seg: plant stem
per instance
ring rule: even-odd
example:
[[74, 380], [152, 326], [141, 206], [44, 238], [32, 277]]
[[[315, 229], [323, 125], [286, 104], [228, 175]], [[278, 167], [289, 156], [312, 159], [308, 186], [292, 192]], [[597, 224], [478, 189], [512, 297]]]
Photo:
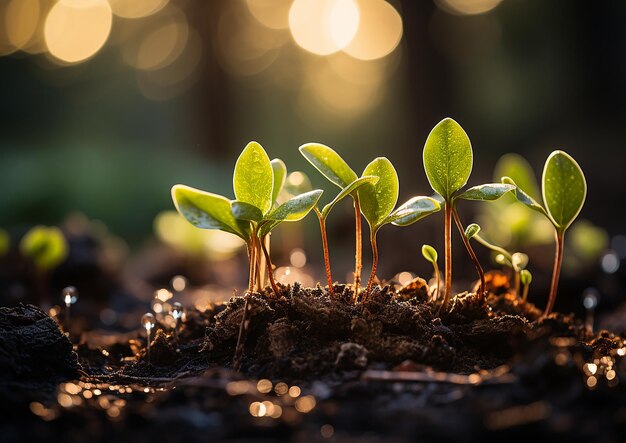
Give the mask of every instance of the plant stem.
[[485, 281], [484, 272], [481, 265], [477, 258], [469, 241], [465, 235], [463, 226], [460, 219], [456, 208], [453, 208], [453, 212], [454, 220], [461, 235], [463, 242], [474, 265], [479, 276], [480, 281], [479, 294], [480, 298], [485, 296]]
[[279, 290], [275, 282], [273, 272], [273, 267], [269, 253], [266, 247], [265, 241], [266, 235], [260, 241], [261, 247], [264, 254], [268, 269], [268, 274], [271, 286], [277, 298], [279, 295]]
[[524, 285], [522, 296], [522, 302], [525, 303], [526, 303], [527, 298], [529, 290], [529, 285]]
[[440, 283], [440, 273], [438, 265], [437, 266], [436, 261], [433, 265], [435, 275], [436, 285], [433, 300], [437, 300], [439, 291]]
[[547, 306], [543, 315], [543, 317], [547, 317], [553, 309], [556, 298], [563, 256], [564, 238], [564, 232], [557, 230], [555, 234], [556, 241], [555, 256], [553, 272], [552, 276], [550, 293]]
[[514, 289], [516, 297], [520, 297], [520, 286], [521, 282], [520, 273], [521, 271], [518, 269], [514, 269]]
[[249, 315], [251, 308], [249, 301], [254, 289], [254, 282], [256, 263], [257, 249], [255, 240], [257, 237], [257, 227], [253, 224], [252, 234], [251, 238], [247, 245], [250, 264], [249, 269], [249, 281], [248, 290], [245, 296], [245, 300], [242, 317], [239, 330], [236, 347], [232, 362], [233, 369], [238, 371], [240, 369], [241, 361], [243, 354], [245, 339], [250, 324]]
[[361, 281], [362, 263], [362, 224], [360, 206], [359, 202], [358, 195], [355, 195], [354, 198], [355, 220], [355, 229], [356, 233], [355, 242], [356, 246], [355, 257], [354, 288], [354, 297], [356, 298], [358, 295]]
[[334, 292], [331, 270], [329, 255], [329, 250], [325, 222], [325, 218], [315, 206], [314, 210], [318, 218], [319, 222], [322, 241], [325, 269], [328, 285], [328, 291], [331, 296]]
[[247, 249], [249, 260], [249, 273], [248, 292], [251, 293], [254, 289], [254, 269], [255, 257], [254, 238], [247, 245]]
[[377, 230], [372, 230], [370, 234], [370, 240], [372, 248], [373, 259], [372, 264], [372, 269], [368, 281], [366, 289], [366, 294], [369, 294], [376, 274], [378, 262], [379, 257], [378, 256], [377, 237], [376, 239]]
[[449, 303], [451, 290], [452, 268], [452, 255], [451, 232], [451, 226], [452, 210], [450, 202], [445, 202], [444, 240], [445, 272], [445, 277], [444, 298], [439, 311], [446, 311]]

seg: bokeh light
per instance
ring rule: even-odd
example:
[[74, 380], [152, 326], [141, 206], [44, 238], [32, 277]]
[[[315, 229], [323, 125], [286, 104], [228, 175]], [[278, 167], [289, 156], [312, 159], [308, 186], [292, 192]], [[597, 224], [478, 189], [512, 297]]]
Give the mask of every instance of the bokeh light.
[[360, 16], [358, 5], [352, 0], [295, 0], [289, 12], [289, 26], [293, 37], [297, 44], [308, 51], [320, 55], [329, 55], [346, 47], [356, 35], [359, 26]]
[[262, 24], [272, 29], [285, 29], [289, 27], [289, 23], [288, 18], [292, 0], [246, 0], [246, 3], [251, 14]]
[[473, 15], [485, 13], [491, 11], [500, 4], [502, 0], [436, 0], [437, 5], [444, 10], [451, 13], [461, 15]]
[[169, 0], [109, 0], [113, 13], [117, 16], [130, 19], [135, 19], [145, 17], [153, 14], [161, 10], [167, 5]]
[[4, 23], [8, 40], [16, 49], [21, 49], [27, 46], [36, 33], [40, 17], [41, 9], [39, 0], [10, 0], [7, 5], [5, 14], [5, 21]]
[[46, 19], [44, 32], [46, 44], [51, 55], [62, 62], [75, 63], [88, 59], [99, 51], [105, 43], [110, 33], [112, 24], [112, 12], [109, 3], [105, 0], [91, 0], [87, 1], [69, 0], [61, 0], [52, 7]]
[[397, 46], [401, 39], [403, 31], [402, 19], [400, 15], [392, 5], [383, 0], [358, 0], [358, 5], [360, 8], [360, 23], [356, 35], [344, 49], [345, 52], [352, 56], [361, 60], [371, 60], [383, 57], [392, 52]]

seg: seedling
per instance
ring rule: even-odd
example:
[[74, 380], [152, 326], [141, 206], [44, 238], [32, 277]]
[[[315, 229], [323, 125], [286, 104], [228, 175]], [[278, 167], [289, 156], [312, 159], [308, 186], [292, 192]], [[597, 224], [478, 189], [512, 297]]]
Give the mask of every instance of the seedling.
[[481, 268], [469, 243], [464, 235], [464, 231], [454, 205], [458, 199], [485, 201], [495, 200], [513, 189], [513, 186], [499, 183], [486, 184], [473, 187], [460, 194], [458, 193], [468, 181], [473, 165], [473, 155], [471, 143], [466, 133], [458, 123], [450, 118], [446, 118], [436, 125], [430, 133], [425, 144], [423, 154], [424, 168], [430, 184], [434, 191], [439, 194], [445, 206], [444, 240], [445, 250], [445, 283], [442, 309], [447, 309], [450, 297], [452, 278], [452, 262], [451, 227], [453, 217], [481, 279], [481, 295], [484, 290], [484, 276]]
[[436, 300], [438, 297], [440, 282], [440, 273], [439, 268], [437, 262], [438, 258], [438, 254], [436, 250], [430, 245], [424, 244], [421, 249], [423, 257], [433, 265], [434, 272], [435, 278], [435, 290], [433, 295], [433, 299]]
[[381, 227], [389, 223], [399, 226], [408, 226], [427, 216], [440, 210], [440, 203], [433, 198], [421, 196], [414, 197], [394, 210], [398, 198], [399, 188], [399, 181], [395, 169], [389, 160], [384, 157], [378, 157], [365, 167], [363, 177], [371, 176], [378, 177], [378, 181], [374, 184], [369, 183], [359, 188], [358, 193], [361, 204], [361, 210], [369, 225], [370, 231], [370, 240], [373, 256], [372, 268], [366, 287], [366, 293], [370, 292], [375, 277], [378, 264], [378, 257], [377, 234]]
[[523, 288], [522, 298], [522, 302], [525, 303], [527, 300], [528, 293], [530, 285], [532, 281], [532, 274], [527, 269], [523, 269], [520, 273], [520, 278], [521, 284]]
[[[331, 182], [343, 190], [345, 189], [358, 179], [358, 176], [338, 153], [329, 147], [318, 143], [308, 143], [299, 148], [302, 155], [325, 177]], [[355, 295], [358, 294], [361, 280], [362, 264], [362, 232], [361, 213], [359, 197], [357, 190], [353, 189], [349, 194], [353, 199], [354, 203], [355, 223], [355, 256], [354, 289]], [[321, 235], [325, 238], [325, 232]]]
[[278, 295], [278, 288], [274, 282], [270, 258], [265, 242], [266, 236], [283, 221], [299, 221], [308, 214], [316, 204], [322, 193], [320, 189], [298, 195], [280, 205], [276, 204], [275, 200], [282, 187], [286, 170], [282, 161], [276, 160], [272, 163], [261, 145], [256, 142], [250, 142], [243, 150], [236, 162], [233, 175], [233, 187], [236, 200], [230, 200], [225, 197], [182, 185], [175, 185], [172, 189], [172, 198], [179, 213], [195, 226], [204, 229], [218, 229], [238, 236], [246, 242], [249, 259], [249, 274], [248, 289], [233, 364], [238, 369], [243, 349], [243, 343], [250, 322], [248, 318], [250, 313], [249, 296], [254, 290], [256, 281], [259, 288], [261, 283], [259, 261], [262, 250], [268, 263], [270, 280], [274, 292]]
[[528, 264], [528, 257], [526, 254], [519, 252], [512, 253], [503, 248], [493, 244], [480, 235], [481, 228], [478, 224], [472, 223], [465, 229], [465, 237], [469, 240], [473, 239], [484, 246], [496, 253], [496, 262], [513, 269], [515, 277], [514, 278], [514, 290], [516, 295], [520, 295], [520, 278], [521, 272], [525, 269]]
[[566, 231], [579, 214], [584, 204], [587, 190], [586, 181], [582, 170], [576, 161], [568, 154], [560, 150], [556, 150], [550, 154], [545, 163], [542, 178], [542, 194], [544, 205], [540, 204], [523, 190], [509, 177], [503, 177], [502, 182], [508, 184], [515, 185], [515, 197], [522, 203], [545, 216], [554, 226], [556, 243], [554, 264], [549, 299], [544, 313], [544, 317], [550, 314], [553, 308], [556, 298], [561, 267], [563, 258], [564, 236]]
[[378, 177], [372, 176], [367, 176], [358, 178], [340, 191], [334, 199], [320, 210], [317, 206], [314, 209], [319, 221], [323, 250], [324, 261], [329, 293], [333, 295], [333, 282], [329, 254], [329, 250], [326, 229], [326, 220], [330, 212], [335, 205], [344, 198], [356, 191], [360, 187], [368, 183], [371, 184], [375, 184], [379, 181]]

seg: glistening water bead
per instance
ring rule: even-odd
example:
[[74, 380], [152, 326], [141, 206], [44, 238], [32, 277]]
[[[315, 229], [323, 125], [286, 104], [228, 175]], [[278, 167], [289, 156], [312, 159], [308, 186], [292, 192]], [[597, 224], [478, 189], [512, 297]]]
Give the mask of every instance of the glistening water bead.
[[178, 331], [182, 317], [184, 312], [184, 308], [180, 302], [176, 302], [171, 305], [173, 306], [172, 307], [171, 314], [175, 321], [174, 331], [176, 342], [178, 342]]
[[151, 336], [151, 332], [155, 325], [155, 316], [151, 313], [147, 313], [142, 316], [141, 320], [142, 326], [146, 329], [147, 337], [147, 349], [148, 361], [150, 361], [150, 352]]
[[71, 305], [77, 302], [78, 298], [78, 290], [73, 286], [68, 286], [63, 289], [61, 293], [66, 307], [65, 314], [65, 319], [66, 329], [69, 324], [70, 316], [70, 309]]

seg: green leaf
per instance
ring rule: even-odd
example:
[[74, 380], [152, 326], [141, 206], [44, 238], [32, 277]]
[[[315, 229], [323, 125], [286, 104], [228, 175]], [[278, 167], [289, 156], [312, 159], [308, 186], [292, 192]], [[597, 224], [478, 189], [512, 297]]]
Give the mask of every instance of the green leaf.
[[479, 225], [475, 223], [472, 223], [466, 227], [464, 235], [469, 240], [476, 236], [480, 231], [481, 229]]
[[331, 202], [324, 206], [321, 213], [323, 218], [326, 218], [333, 207], [341, 200], [347, 196], [351, 194], [360, 187], [368, 183], [372, 185], [376, 184], [379, 180], [379, 177], [373, 176], [365, 176], [357, 179], [344, 188], [339, 193]]
[[277, 158], [270, 161], [273, 172], [273, 182], [272, 201], [273, 205], [276, 202], [277, 198], [285, 183], [287, 175], [287, 168], [284, 162], [280, 159]]
[[20, 242], [19, 249], [23, 256], [29, 258], [40, 271], [46, 271], [54, 269], [58, 266], [67, 258], [68, 252], [68, 247], [66, 239], [60, 229], [55, 227], [35, 226], [26, 233]]
[[418, 196], [410, 199], [399, 207], [389, 215], [383, 224], [388, 223], [398, 226], [407, 226], [412, 224], [433, 213], [438, 212], [441, 208], [440, 203], [436, 200], [432, 198], [423, 196]]
[[265, 220], [284, 221], [298, 221], [305, 217], [313, 208], [317, 203], [323, 192], [322, 190], [315, 190], [296, 196], [280, 205], [265, 216]]
[[237, 201], [231, 201], [231, 211], [235, 218], [239, 220], [260, 222], [263, 218], [263, 215], [260, 209], [248, 203]]
[[451, 118], [446, 118], [436, 125], [429, 134], [424, 147], [423, 156], [424, 167], [431, 187], [447, 201], [451, 200], [453, 194], [465, 185], [471, 173], [473, 161], [472, 147], [468, 136], [461, 126]]
[[515, 185], [516, 187], [514, 191], [515, 198], [520, 202], [532, 209], [540, 213], [549, 218], [549, 217], [544, 207], [535, 200], [523, 190], [509, 177], [502, 177], [502, 183], [507, 184]]
[[515, 189], [515, 185], [499, 183], [490, 183], [471, 187], [456, 197], [456, 199], [487, 201], [497, 200], [505, 194]]
[[361, 211], [372, 229], [380, 227], [394, 208], [398, 199], [399, 187], [399, 182], [397, 174], [391, 162], [386, 157], [378, 157], [368, 164], [364, 170], [362, 176], [375, 176], [380, 178], [376, 184], [368, 184], [361, 186], [358, 190]]
[[584, 175], [578, 163], [567, 153], [557, 150], [548, 157], [544, 168], [542, 180], [542, 190], [545, 206], [556, 227], [562, 232], [568, 228], [581, 211], [586, 197], [587, 187]]
[[272, 206], [273, 184], [273, 172], [271, 163], [264, 149], [256, 142], [249, 142], [240, 155], [236, 163], [233, 178], [233, 185], [235, 196], [237, 201], [248, 203], [260, 209], [263, 214], [266, 214]]
[[527, 286], [531, 284], [532, 280], [532, 275], [529, 270], [523, 269], [520, 273], [520, 281], [522, 285]]
[[238, 222], [231, 211], [231, 201], [225, 197], [207, 192], [183, 185], [175, 185], [172, 189], [171, 193], [174, 204], [178, 212], [188, 221], [195, 226], [202, 229], [217, 229], [237, 235], [247, 241], [250, 237], [249, 226], [242, 222]]
[[540, 193], [538, 183], [531, 165], [527, 162], [525, 158], [517, 154], [511, 153], [502, 156], [498, 161], [494, 169], [494, 180], [499, 180], [502, 176], [510, 177], [520, 188], [524, 189], [527, 194], [536, 199], [539, 198]]
[[350, 184], [358, 178], [357, 174], [352, 170], [339, 154], [329, 147], [318, 143], [309, 143], [301, 146], [299, 149], [302, 155], [323, 175], [330, 181], [342, 189]]
[[436, 250], [431, 245], [425, 244], [422, 247], [421, 251], [424, 258], [428, 261], [434, 264], [436, 264], [438, 259], [438, 254]]

